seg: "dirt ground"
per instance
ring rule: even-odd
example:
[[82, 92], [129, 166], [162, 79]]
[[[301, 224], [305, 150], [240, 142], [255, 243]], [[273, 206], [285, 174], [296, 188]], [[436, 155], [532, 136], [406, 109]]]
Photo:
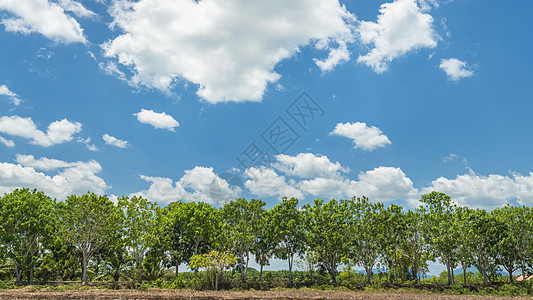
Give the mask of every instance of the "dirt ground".
[[344, 291], [218, 291], [220, 292], [209, 291], [173, 290], [151, 289], [145, 291], [135, 290], [100, 290], [96, 289], [90, 290], [54, 291], [47, 289], [33, 291], [30, 289], [26, 288], [15, 290], [4, 290], [0, 291], [0, 299], [114, 299], [180, 299], [203, 300], [264, 299], [281, 299], [285, 300], [312, 299], [384, 299], [396, 299], [400, 300], [409, 299], [433, 299], [437, 300], [482, 299], [484, 300], [493, 299], [503, 300], [508, 299], [533, 299], [533, 298], [461, 295], [428, 294], [420, 293], [416, 294], [396, 293], [342, 292]]

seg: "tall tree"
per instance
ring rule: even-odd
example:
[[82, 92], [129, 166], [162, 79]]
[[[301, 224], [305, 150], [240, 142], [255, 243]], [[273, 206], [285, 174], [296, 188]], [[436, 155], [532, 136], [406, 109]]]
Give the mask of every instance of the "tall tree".
[[163, 224], [161, 221], [161, 213], [158, 213], [159, 209], [158, 205], [141, 197], [134, 196], [130, 199], [127, 197], [120, 198], [118, 204], [123, 213], [124, 220], [123, 222], [126, 245], [130, 249], [131, 255], [136, 262], [138, 273], [138, 282], [142, 283], [142, 264], [144, 257], [149, 249], [163, 236]]
[[247, 275], [250, 252], [256, 239], [258, 226], [263, 213], [265, 202], [261, 200], [252, 199], [248, 201], [242, 197], [225, 204], [220, 211], [222, 220], [222, 230], [227, 246], [238, 255], [238, 260], [242, 282], [246, 281]]
[[273, 230], [274, 224], [273, 226], [271, 214], [269, 210], [264, 210], [256, 224], [256, 233], [255, 240], [253, 244], [251, 249], [251, 253], [255, 256], [255, 260], [258, 265], [259, 263], [260, 269], [259, 280], [262, 280], [263, 271], [263, 267], [269, 265], [270, 261], [276, 246], [275, 237]]
[[[213, 241], [216, 235], [220, 233], [220, 220], [219, 211], [214, 208], [209, 204], [201, 202], [192, 202], [188, 203], [184, 203], [181, 209], [177, 211], [178, 215], [176, 217], [184, 221], [183, 235], [185, 236], [185, 239], [190, 240], [193, 248], [193, 255], [201, 254], [208, 252], [210, 245]], [[197, 269], [194, 269], [196, 275]]]
[[384, 209], [382, 203], [370, 203], [366, 197], [354, 198], [356, 211], [355, 216], [356, 219], [355, 226], [356, 237], [354, 242], [355, 246], [353, 258], [354, 262], [360, 265], [365, 269], [367, 277], [367, 281], [370, 285], [371, 281], [372, 271], [380, 255], [380, 246], [382, 243], [384, 226], [381, 213]]
[[325, 203], [320, 199], [315, 199], [312, 206], [308, 204], [303, 206], [305, 230], [307, 236], [308, 246], [316, 252], [319, 260], [331, 276], [333, 283], [336, 284], [337, 269], [343, 258], [349, 251], [351, 242], [354, 237], [353, 221], [354, 200], [344, 200], [338, 201], [333, 199]]
[[43, 251], [43, 241], [51, 236], [55, 229], [54, 206], [54, 201], [43, 193], [36, 190], [30, 191], [27, 189], [16, 189], [12, 193], [6, 194], [0, 198], [0, 239], [5, 248], [7, 256], [12, 259], [15, 269], [16, 281], [20, 283], [22, 271], [27, 271], [29, 275], [28, 281], [33, 281], [33, 272]]
[[425, 216], [429, 224], [431, 244], [434, 252], [446, 266], [448, 277], [448, 285], [454, 284], [453, 270], [456, 265], [457, 261], [456, 249], [458, 248], [458, 244], [460, 228], [458, 226], [455, 212], [456, 206], [451, 202], [451, 197], [443, 193], [433, 191], [431, 193], [422, 195], [421, 200], [425, 206]]
[[186, 204], [180, 201], [175, 201], [163, 208], [163, 219], [166, 225], [164, 226], [165, 230], [166, 240], [168, 242], [167, 247], [169, 249], [172, 263], [175, 268], [175, 276], [178, 277], [179, 267], [182, 263], [189, 263], [190, 257], [193, 257], [194, 248], [194, 244], [191, 239], [187, 234], [188, 217], [186, 213], [181, 210], [185, 209]]
[[72, 195], [67, 198], [64, 203], [60, 203], [57, 216], [60, 225], [59, 233], [62, 239], [76, 248], [81, 254], [82, 258], [81, 262], [82, 268], [82, 282], [87, 283], [87, 266], [93, 255], [113, 237], [113, 232], [116, 230], [120, 220], [120, 212], [110, 199], [106, 196], [99, 196], [93, 193], [88, 193], [81, 196]]
[[477, 269], [481, 272], [485, 287], [488, 283], [487, 276], [488, 271], [495, 266], [496, 251], [499, 235], [502, 229], [500, 224], [499, 224], [494, 216], [481, 209], [475, 209], [470, 215], [470, 220], [471, 226], [470, 228], [475, 258], [474, 263]]
[[[404, 243], [401, 251], [403, 256], [408, 257], [412, 267], [412, 276], [419, 284], [420, 280], [420, 272], [424, 266], [431, 257], [429, 249], [428, 236], [428, 231], [429, 224], [425, 221], [423, 209], [418, 208], [412, 211], [407, 211], [405, 216], [406, 218], [406, 234], [405, 239], [406, 243]], [[402, 283], [404, 279], [402, 275]]]
[[491, 213], [502, 227], [501, 237], [498, 241], [497, 246], [497, 264], [502, 265], [509, 275], [509, 281], [513, 283], [513, 272], [519, 268], [519, 257], [517, 249], [519, 248], [519, 243], [521, 235], [520, 233], [516, 234], [513, 231], [513, 225], [517, 217], [516, 212], [517, 210], [522, 209], [507, 205], [507, 206], [493, 210]]
[[275, 234], [275, 238], [277, 245], [274, 253], [277, 258], [287, 260], [289, 269], [289, 285], [292, 285], [292, 271], [294, 259], [294, 256], [300, 255], [305, 250], [305, 236], [303, 226], [302, 214], [298, 208], [298, 200], [295, 198], [288, 199], [287, 197], [283, 197], [282, 201], [271, 209], [272, 222], [274, 226], [273, 231]]
[[383, 237], [381, 245], [381, 253], [385, 262], [393, 272], [394, 283], [398, 283], [398, 270], [403, 252], [401, 250], [408, 246], [404, 244], [407, 242], [406, 236], [407, 234], [407, 225], [406, 218], [402, 210], [402, 207], [394, 204], [391, 204], [387, 209], [382, 211], [382, 222], [386, 225], [383, 231]]
[[463, 273], [463, 284], [466, 285], [467, 283], [467, 270], [473, 263], [474, 258], [473, 253], [473, 245], [472, 241], [473, 239], [471, 227], [472, 226], [471, 219], [472, 209], [465, 207], [458, 207], [456, 212], [457, 220], [460, 229], [458, 242], [457, 245], [457, 260], [461, 266]]

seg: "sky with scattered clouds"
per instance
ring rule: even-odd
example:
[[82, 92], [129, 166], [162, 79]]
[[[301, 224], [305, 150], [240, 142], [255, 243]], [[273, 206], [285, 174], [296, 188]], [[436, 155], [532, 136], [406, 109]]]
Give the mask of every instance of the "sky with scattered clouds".
[[66, 196], [90, 191], [111, 196], [140, 195], [164, 205], [176, 200], [203, 201], [217, 205], [234, 197], [261, 198], [273, 207], [283, 196], [296, 197], [304, 203], [316, 198], [346, 198], [366, 195], [372, 200], [415, 207], [421, 194], [434, 190], [449, 193], [457, 204], [492, 209], [509, 203], [533, 205], [533, 106], [531, 40], [524, 36], [533, 25], [531, 1], [403, 0], [373, 1], [303, 0], [283, 1], [207, 0], [0, 0], [0, 194], [21, 187], [37, 188], [62, 201]]

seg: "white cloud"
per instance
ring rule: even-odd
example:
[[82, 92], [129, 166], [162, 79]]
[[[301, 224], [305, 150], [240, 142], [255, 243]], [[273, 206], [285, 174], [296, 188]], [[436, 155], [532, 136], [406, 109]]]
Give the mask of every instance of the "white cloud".
[[9, 97], [10, 101], [16, 106], [18, 106], [21, 102], [20, 96], [17, 94], [8, 89], [9, 88], [5, 85], [0, 85], [0, 95]]
[[85, 139], [78, 137], [77, 140], [78, 143], [82, 143], [86, 145], [87, 149], [91, 151], [96, 151], [100, 150], [93, 144], [90, 144], [91, 140], [90, 136]]
[[77, 42], [86, 43], [82, 28], [76, 20], [70, 16], [68, 16], [60, 5], [44, 0], [27, 0], [23, 1], [17, 0], [0, 0], [0, 10], [8, 11], [14, 17], [5, 18], [0, 21], [5, 27], [6, 31], [15, 32], [19, 32], [23, 34], [27, 34], [37, 32], [57, 42], [70, 43]]
[[[126, 80], [126, 74], [120, 70], [115, 62], [111, 62], [103, 63], [102, 62], [98, 64], [99, 68], [104, 71], [107, 75], [114, 76], [122, 80]], [[94, 58], [94, 54], [92, 54], [93, 56]]]
[[66, 11], [74, 13], [77, 17], [93, 18], [97, 17], [97, 14], [91, 11], [84, 7], [81, 3], [71, 0], [59, 0], [59, 5]]
[[473, 76], [474, 72], [468, 68], [466, 62], [461, 61], [455, 58], [450, 58], [448, 59], [442, 59], [439, 67], [444, 71], [450, 80], [454, 81], [458, 81], [463, 78], [467, 78]]
[[49, 125], [46, 133], [36, 128], [37, 127], [31, 118], [23, 118], [19, 116], [5, 116], [0, 118], [0, 132], [14, 136], [16, 136], [32, 140], [31, 143], [45, 147], [51, 146], [55, 144], [59, 144], [70, 141], [74, 138], [73, 136], [81, 131], [82, 127], [82, 124], [77, 122], [71, 122], [66, 119], [53, 122]]
[[152, 201], [163, 203], [168, 203], [174, 201], [181, 200], [189, 202], [202, 202], [220, 204], [228, 200], [233, 199], [235, 195], [241, 191], [239, 187], [232, 187], [223, 179], [219, 177], [213, 172], [213, 168], [207, 168], [197, 166], [190, 170], [186, 170], [184, 175], [179, 181], [175, 182], [170, 178], [154, 177], [140, 175], [141, 179], [150, 183], [150, 187], [146, 190], [138, 192], [132, 195], [137, 195], [142, 196]]
[[339, 162], [332, 163], [327, 156], [315, 155], [311, 153], [300, 153], [295, 156], [291, 156], [283, 154], [276, 155], [277, 162], [274, 167], [290, 176], [297, 176], [303, 178], [321, 177], [326, 178], [338, 178], [341, 172], [349, 172], [349, 168], [343, 168]]
[[346, 60], [349, 54], [345, 44], [352, 42], [355, 18], [336, 0], [251, 1], [241, 0], [216, 1], [212, 0], [195, 1], [187, 0], [141, 0], [136, 2], [124, 0], [118, 2], [109, 10], [114, 20], [110, 27], [119, 27], [125, 33], [101, 45], [105, 56], [116, 58], [120, 64], [130, 67], [133, 74], [129, 81], [134, 85], [158, 89], [169, 93], [176, 81], [183, 79], [198, 85], [197, 95], [212, 103], [231, 101], [261, 101], [268, 84], [276, 82], [282, 76], [273, 70], [279, 62], [296, 54], [302, 46], [314, 45], [318, 48], [331, 52], [327, 59], [316, 62], [325, 71]]
[[157, 113], [151, 110], [141, 109], [141, 111], [137, 113], [133, 114], [133, 115], [137, 116], [138, 121], [142, 123], [151, 125], [156, 128], [162, 129], [166, 129], [170, 131], [175, 131], [174, 128], [179, 127], [179, 123], [171, 116], [165, 113]]
[[389, 202], [399, 200], [409, 200], [417, 197], [418, 191], [414, 187], [412, 182], [403, 172], [400, 168], [390, 167], [378, 167], [376, 168], [359, 174], [356, 180], [345, 178], [316, 178], [307, 180], [303, 180], [297, 183], [297, 187], [303, 191], [314, 196], [342, 198], [346, 198], [367, 196], [372, 202]]
[[525, 176], [515, 173], [510, 176], [503, 176], [498, 174], [480, 175], [470, 170], [468, 174], [459, 175], [454, 179], [450, 179], [441, 177], [433, 181], [430, 186], [423, 189], [422, 192], [427, 193], [434, 190], [448, 194], [459, 206], [467, 205], [471, 207], [476, 207], [488, 209], [492, 209], [503, 206], [511, 201], [515, 200], [519, 203], [529, 206], [533, 204], [533, 172]]
[[15, 145], [14, 141], [6, 139], [5, 138], [0, 136], [0, 142], [4, 144], [5, 146], [10, 147], [14, 147]]
[[60, 168], [64, 168], [73, 166], [77, 163], [71, 163], [60, 160], [55, 159], [43, 158], [37, 159], [32, 155], [25, 155], [17, 154], [15, 161], [20, 164], [26, 167], [31, 167], [35, 169], [47, 171], [55, 170]]
[[339, 64], [349, 61], [350, 57], [350, 53], [345, 42], [340, 42], [339, 48], [330, 50], [328, 57], [324, 60], [314, 59], [315, 62], [322, 72], [326, 72], [331, 71]]
[[277, 174], [274, 170], [263, 167], [258, 168], [252, 167], [245, 170], [245, 175], [251, 179], [245, 182], [245, 187], [249, 189], [253, 193], [260, 196], [273, 196], [277, 195], [279, 199], [285, 196], [289, 198], [293, 197], [298, 198], [303, 198], [303, 193], [292, 185], [296, 184], [290, 180], [287, 182], [285, 177]]
[[[72, 163], [56, 160], [43, 158], [35, 159], [31, 156], [17, 156], [17, 160], [19, 160], [28, 166], [21, 164], [15, 164], [4, 162], [0, 162], [0, 194], [12, 192], [14, 189], [24, 187], [41, 190], [50, 196], [59, 199], [63, 199], [72, 194], [82, 194], [88, 191], [94, 192], [98, 194], [104, 194], [108, 187], [104, 180], [96, 175], [103, 169], [99, 163], [93, 160], [86, 162], [76, 162]], [[42, 172], [37, 172], [36, 169], [43, 169], [55, 171], [56, 175], [48, 175]]]
[[104, 134], [103, 137], [102, 137], [106, 144], [116, 147], [121, 148], [126, 148], [130, 145], [129, 144], [127, 141], [118, 139], [114, 137], [107, 134]]
[[354, 148], [360, 148], [364, 150], [371, 151], [379, 147], [383, 147], [391, 143], [387, 136], [383, 134], [381, 130], [374, 126], [369, 127], [363, 122], [358, 122], [352, 123], [346, 122], [348, 123], [338, 123], [330, 135], [336, 135], [346, 137], [352, 139], [354, 143]]
[[381, 5], [380, 12], [378, 16], [377, 22], [362, 22], [358, 28], [358, 32], [362, 43], [368, 45], [373, 45], [373, 48], [365, 55], [359, 56], [357, 60], [369, 66], [377, 73], [382, 73], [388, 69], [388, 65], [392, 60], [409, 52], [421, 48], [434, 48], [437, 44], [437, 36], [432, 27], [433, 19], [429, 14], [423, 13], [414, 0], [395, 0], [394, 2]]

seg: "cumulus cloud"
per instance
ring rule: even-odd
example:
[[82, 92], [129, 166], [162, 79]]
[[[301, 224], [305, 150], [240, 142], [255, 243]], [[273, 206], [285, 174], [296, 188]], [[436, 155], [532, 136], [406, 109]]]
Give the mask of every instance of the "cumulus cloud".
[[137, 117], [138, 121], [142, 123], [151, 125], [156, 128], [161, 129], [166, 129], [170, 131], [175, 131], [174, 128], [179, 126], [179, 122], [177, 121], [171, 116], [165, 113], [157, 113], [152, 110], [141, 109], [141, 111], [137, 113], [133, 114]]
[[[135, 193], [132, 195], [142, 196], [152, 201], [163, 203], [169, 203], [173, 201], [181, 200], [189, 202], [202, 202], [220, 204], [229, 200], [233, 200], [235, 195], [239, 194], [242, 190], [238, 187], [230, 186], [227, 181], [219, 177], [213, 172], [213, 168], [208, 168], [197, 166], [195, 168], [185, 171], [185, 175], [176, 182], [169, 178], [157, 177], [153, 177], [141, 175], [141, 179], [150, 183], [150, 187], [146, 190]], [[216, 190], [213, 189], [216, 184]]]
[[[399, 200], [414, 200], [418, 195], [418, 190], [414, 188], [413, 183], [400, 168], [390, 167], [380, 167], [358, 174], [357, 179], [350, 179], [345, 173], [349, 172], [348, 168], [343, 168], [339, 162], [332, 163], [327, 156], [316, 155], [309, 153], [302, 153], [292, 156], [282, 154], [277, 156], [272, 168], [263, 167], [259, 168], [254, 167], [246, 169], [245, 174], [249, 179], [244, 185], [254, 194], [260, 197], [278, 196], [279, 199], [284, 196], [300, 198], [310, 195], [314, 197], [335, 198], [346, 198], [367, 196], [373, 201], [388, 202]], [[283, 173], [293, 179], [280, 175], [279, 171]]]
[[70, 163], [65, 161], [54, 159], [44, 158], [35, 159], [34, 155], [25, 155], [17, 154], [15, 161], [20, 164], [26, 167], [31, 167], [35, 169], [47, 171], [74, 166], [76, 163]]
[[38, 129], [37, 127], [31, 118], [24, 118], [14, 115], [16, 116], [8, 116], [0, 117], [0, 132], [10, 135], [30, 139], [32, 144], [48, 147], [70, 141], [74, 138], [74, 135], [80, 132], [82, 128], [82, 124], [77, 122], [71, 122], [66, 119], [59, 121], [52, 122], [48, 127], [46, 133]]
[[388, 64], [396, 58], [416, 49], [425, 48], [434, 48], [437, 44], [437, 36], [433, 29], [433, 20], [432, 16], [422, 11], [418, 6], [416, 0], [395, 0], [394, 2], [381, 5], [380, 12], [376, 22], [361, 22], [358, 31], [361, 42], [366, 45], [373, 45], [373, 48], [366, 54], [358, 57], [357, 61], [365, 64], [370, 67], [377, 73], [382, 73], [388, 69]]
[[[44, 0], [29, 0], [25, 1], [15, 0], [0, 0], [0, 9], [8, 12], [13, 16], [2, 19], [1, 22], [4, 26], [6, 31], [15, 32], [26, 34], [37, 32], [56, 42], [69, 43], [79, 42], [83, 43], [87, 42], [80, 24], [72, 17], [66, 14], [64, 9], [58, 4]], [[74, 1], [65, 1], [69, 3]]]
[[6, 138], [0, 136], [0, 142], [4, 144], [5, 146], [10, 147], [14, 147], [15, 145], [14, 141], [6, 139]]
[[289, 198], [293, 197], [298, 198], [303, 198], [303, 193], [293, 186], [296, 182], [289, 180], [288, 182], [285, 177], [276, 173], [273, 169], [262, 167], [257, 168], [253, 167], [246, 169], [245, 174], [250, 179], [245, 182], [245, 187], [249, 189], [254, 194], [262, 196], [273, 196], [277, 195], [279, 199], [285, 196]]
[[[52, 197], [59, 199], [63, 199], [72, 194], [82, 194], [91, 191], [103, 195], [108, 187], [104, 180], [96, 175], [102, 170], [101, 164], [93, 160], [86, 162], [79, 161], [72, 163], [54, 159], [41, 158], [36, 159], [32, 156], [18, 155], [16, 159], [18, 163], [14, 164], [6, 162], [0, 162], [0, 194], [8, 193], [17, 188], [35, 188], [43, 191]], [[35, 170], [53, 171], [54, 175], [49, 175]]]
[[327, 156], [319, 155], [315, 155], [311, 153], [300, 153], [295, 156], [280, 154], [276, 156], [277, 161], [274, 165], [274, 167], [290, 176], [297, 176], [303, 178], [321, 177], [326, 178], [335, 178], [339, 177], [341, 172], [349, 172], [349, 168], [343, 168], [339, 162], [332, 163]]
[[18, 106], [21, 102], [20, 96], [17, 94], [8, 89], [9, 88], [5, 85], [0, 85], [0, 96], [7, 96], [12, 103], [16, 106]]
[[84, 7], [81, 3], [71, 0], [59, 0], [59, 5], [66, 11], [71, 12], [77, 16], [78, 17], [92, 18], [96, 18], [97, 14], [91, 11]]
[[497, 174], [481, 175], [471, 170], [468, 174], [459, 175], [453, 179], [441, 177], [431, 182], [430, 186], [423, 189], [423, 193], [427, 193], [434, 190], [448, 194], [458, 205], [491, 209], [503, 206], [513, 200], [525, 205], [529, 206], [533, 204], [533, 172], [525, 176], [520, 174], [514, 173], [509, 176], [505, 176]]
[[388, 202], [399, 200], [407, 200], [416, 198], [418, 194], [418, 190], [414, 188], [413, 183], [400, 168], [390, 167], [378, 167], [376, 168], [359, 174], [357, 180], [346, 178], [330, 179], [332, 178], [315, 178], [298, 182], [297, 186], [303, 191], [314, 196], [327, 197], [347, 198], [367, 196], [371, 201]]
[[130, 145], [129, 144], [127, 141], [118, 139], [114, 137], [107, 134], [104, 134], [103, 137], [102, 137], [106, 144], [116, 147], [121, 148], [126, 148]]
[[168, 93], [177, 81], [183, 79], [198, 85], [197, 95], [211, 103], [231, 101], [260, 101], [268, 85], [277, 81], [282, 76], [273, 70], [279, 62], [296, 54], [300, 48], [310, 45], [325, 51], [329, 54], [325, 60], [315, 60], [322, 70], [329, 70], [349, 57], [346, 43], [352, 43], [355, 19], [337, 0], [250, 1], [238, 0], [217, 1], [213, 0], [194, 1], [190, 0], [150, 0], [130, 1], [116, 1], [110, 12], [114, 20], [110, 27], [121, 29], [124, 33], [102, 44], [105, 56], [114, 58], [121, 64], [130, 68], [132, 74], [130, 81], [132, 85], [159, 89]]
[[102, 62], [98, 64], [99, 68], [107, 74], [107, 75], [114, 76], [122, 80], [126, 80], [126, 74], [119, 69], [116, 63], [111, 61], [111, 62], [102, 63]]
[[93, 151], [97, 151], [99, 150], [96, 145], [92, 144], [91, 143], [91, 139], [92, 138], [88, 137], [86, 139], [79, 137], [77, 139], [78, 144], [79, 143], [85, 144], [88, 150]]
[[338, 123], [330, 135], [336, 135], [341, 136], [352, 139], [354, 143], [354, 148], [358, 148], [369, 151], [375, 150], [376, 148], [383, 147], [391, 143], [388, 137], [382, 133], [380, 129], [374, 126], [369, 127], [363, 122], [358, 122], [352, 123], [346, 122], [348, 123]]
[[467, 78], [473, 76], [474, 72], [468, 68], [466, 62], [461, 61], [455, 58], [450, 58], [448, 59], [442, 59], [439, 67], [444, 71], [450, 80], [454, 81], [458, 81], [463, 78]]

